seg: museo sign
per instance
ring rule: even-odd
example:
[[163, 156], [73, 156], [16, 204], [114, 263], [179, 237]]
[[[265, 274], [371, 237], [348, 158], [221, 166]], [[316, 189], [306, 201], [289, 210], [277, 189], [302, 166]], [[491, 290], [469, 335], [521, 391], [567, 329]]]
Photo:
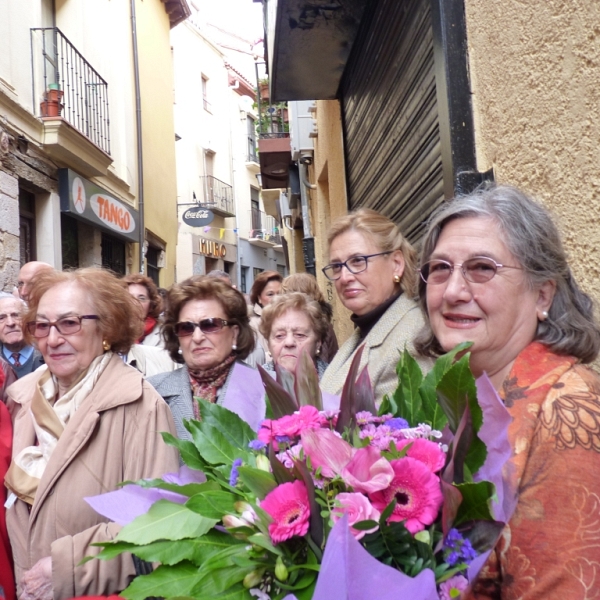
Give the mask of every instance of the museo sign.
[[194, 208], [189, 208], [183, 213], [182, 220], [188, 225], [194, 227], [199, 227], [209, 225], [214, 219], [214, 213], [209, 209], [198, 207], [192, 207]]

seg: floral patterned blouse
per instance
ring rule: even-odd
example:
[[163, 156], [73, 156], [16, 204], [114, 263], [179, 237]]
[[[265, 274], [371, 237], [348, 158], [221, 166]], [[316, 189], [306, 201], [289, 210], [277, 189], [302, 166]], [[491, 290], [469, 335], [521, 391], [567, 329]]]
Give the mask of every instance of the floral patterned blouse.
[[541, 343], [533, 342], [519, 354], [500, 394], [514, 419], [509, 429], [509, 437], [514, 453], [506, 468], [505, 475], [511, 478], [518, 492], [518, 507], [466, 598], [472, 599], [537, 600], [554, 598], [584, 600], [600, 597], [600, 379], [594, 371], [579, 364], [574, 357], [556, 355]]

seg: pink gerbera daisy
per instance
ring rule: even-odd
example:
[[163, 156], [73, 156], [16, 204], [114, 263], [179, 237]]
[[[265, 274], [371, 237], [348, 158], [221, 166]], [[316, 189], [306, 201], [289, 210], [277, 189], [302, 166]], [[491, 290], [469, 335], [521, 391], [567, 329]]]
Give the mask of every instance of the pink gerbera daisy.
[[374, 507], [382, 512], [395, 497], [397, 503], [388, 521], [405, 521], [406, 528], [413, 534], [424, 529], [425, 525], [430, 525], [436, 518], [443, 501], [439, 480], [424, 463], [414, 458], [406, 457], [391, 461], [394, 472], [394, 478], [388, 488], [368, 495]]
[[310, 508], [307, 490], [303, 482], [297, 480], [293, 482], [281, 484], [268, 494], [260, 504], [261, 508], [273, 518], [273, 522], [269, 526], [269, 531], [272, 541], [276, 544], [284, 541], [294, 536], [303, 536], [307, 533], [309, 526]]

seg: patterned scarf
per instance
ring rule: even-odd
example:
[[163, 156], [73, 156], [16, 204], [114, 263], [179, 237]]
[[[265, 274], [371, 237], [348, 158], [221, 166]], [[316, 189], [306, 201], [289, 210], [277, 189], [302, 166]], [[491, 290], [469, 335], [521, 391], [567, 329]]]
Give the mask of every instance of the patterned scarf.
[[[199, 397], [211, 403], [215, 403], [218, 389], [222, 387], [226, 380], [231, 368], [237, 357], [233, 352], [222, 363], [210, 369], [189, 371], [193, 397]], [[193, 401], [194, 418], [199, 419], [198, 403]]]

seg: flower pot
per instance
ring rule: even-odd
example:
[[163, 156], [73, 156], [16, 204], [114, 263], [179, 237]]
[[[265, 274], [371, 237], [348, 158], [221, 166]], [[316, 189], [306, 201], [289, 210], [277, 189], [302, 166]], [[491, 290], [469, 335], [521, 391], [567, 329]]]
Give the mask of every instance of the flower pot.
[[61, 102], [63, 95], [64, 91], [57, 89], [48, 89], [44, 95], [45, 102], [46, 101], [53, 102]]
[[269, 99], [269, 87], [268, 83], [263, 83], [259, 84], [259, 92], [261, 101], [268, 101]]
[[40, 105], [40, 112], [42, 117], [60, 117], [62, 111], [63, 105], [58, 101], [53, 101], [45, 100]]

